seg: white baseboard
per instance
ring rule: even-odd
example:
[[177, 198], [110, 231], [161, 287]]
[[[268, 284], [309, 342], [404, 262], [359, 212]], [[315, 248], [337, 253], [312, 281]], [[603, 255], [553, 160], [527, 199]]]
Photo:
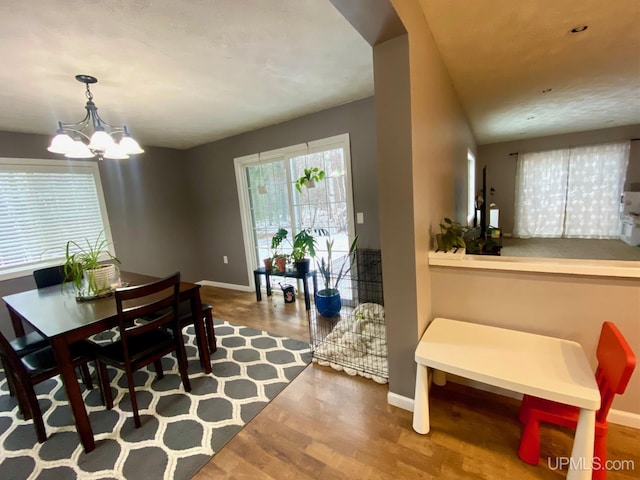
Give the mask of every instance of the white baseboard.
[[390, 392], [388, 392], [387, 398], [388, 404], [408, 411], [413, 412], [414, 408], [414, 399], [403, 396]]
[[[447, 380], [456, 383], [492, 393], [520, 400], [522, 398], [522, 394], [474, 381], [450, 375], [447, 375]], [[607, 419], [609, 423], [640, 429], [640, 414], [613, 409], [610, 409]], [[413, 412], [414, 408], [414, 399], [389, 392], [387, 396], [388, 404], [409, 411]]]
[[230, 284], [226, 283], [210, 281], [206, 280], [202, 280], [195, 283], [205, 286], [209, 286], [222, 288], [241, 291], [247, 292], [251, 292], [256, 291], [252, 287], [243, 285]]

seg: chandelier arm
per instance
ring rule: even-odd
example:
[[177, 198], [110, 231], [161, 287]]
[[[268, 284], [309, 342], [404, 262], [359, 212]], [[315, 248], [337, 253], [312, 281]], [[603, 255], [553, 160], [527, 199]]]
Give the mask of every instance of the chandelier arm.
[[74, 135], [78, 135], [82, 137], [88, 141], [90, 141], [90, 137], [84, 133], [80, 130], [73, 128], [64, 126], [63, 131], [64, 133], [68, 134], [70, 133]]
[[101, 126], [106, 126], [108, 127], [113, 131], [109, 133], [111, 134], [118, 133], [124, 133], [126, 129], [126, 126], [116, 126], [109, 123], [103, 120], [98, 113], [97, 108], [93, 113], [97, 122], [97, 124]]
[[78, 122], [72, 123], [58, 122], [61, 129], [85, 129], [89, 122], [90, 116], [88, 110], [84, 118]]

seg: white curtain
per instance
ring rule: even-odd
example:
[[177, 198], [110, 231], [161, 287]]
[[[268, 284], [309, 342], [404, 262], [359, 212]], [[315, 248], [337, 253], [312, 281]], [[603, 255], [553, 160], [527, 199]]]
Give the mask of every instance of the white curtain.
[[516, 192], [514, 236], [521, 237], [619, 238], [621, 231], [619, 212], [619, 202], [623, 187], [629, 156], [630, 142], [624, 142], [543, 152], [527, 153], [518, 156], [516, 179]]

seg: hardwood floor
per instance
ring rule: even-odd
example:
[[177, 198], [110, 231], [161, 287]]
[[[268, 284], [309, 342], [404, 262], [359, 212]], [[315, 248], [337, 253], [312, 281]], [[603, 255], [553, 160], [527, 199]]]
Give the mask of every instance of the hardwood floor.
[[[431, 398], [431, 433], [421, 436], [412, 430], [412, 413], [387, 404], [388, 386], [312, 364], [268, 405], [194, 476], [195, 480], [228, 479], [495, 479], [558, 479], [566, 477], [566, 470], [555, 471], [556, 457], [568, 457], [571, 451], [573, 431], [547, 426], [542, 428], [541, 459], [538, 466], [529, 466], [518, 459], [517, 450], [521, 429], [517, 416], [519, 404], [516, 400], [449, 383], [444, 387], [433, 387]], [[308, 341], [307, 322], [303, 301], [285, 305], [281, 297], [256, 303], [254, 294], [203, 286], [202, 299], [214, 306], [214, 317]], [[608, 480], [638, 479], [640, 470], [640, 430], [610, 424], [608, 439], [609, 460], [633, 461], [636, 470], [609, 471]]]

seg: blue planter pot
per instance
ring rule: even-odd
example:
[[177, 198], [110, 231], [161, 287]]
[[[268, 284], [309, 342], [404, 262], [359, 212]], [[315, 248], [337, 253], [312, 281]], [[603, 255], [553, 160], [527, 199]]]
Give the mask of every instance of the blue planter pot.
[[339, 315], [341, 308], [341, 298], [339, 292], [334, 289], [324, 289], [326, 290], [321, 290], [315, 294], [316, 309], [321, 316], [328, 317], [334, 317]]

